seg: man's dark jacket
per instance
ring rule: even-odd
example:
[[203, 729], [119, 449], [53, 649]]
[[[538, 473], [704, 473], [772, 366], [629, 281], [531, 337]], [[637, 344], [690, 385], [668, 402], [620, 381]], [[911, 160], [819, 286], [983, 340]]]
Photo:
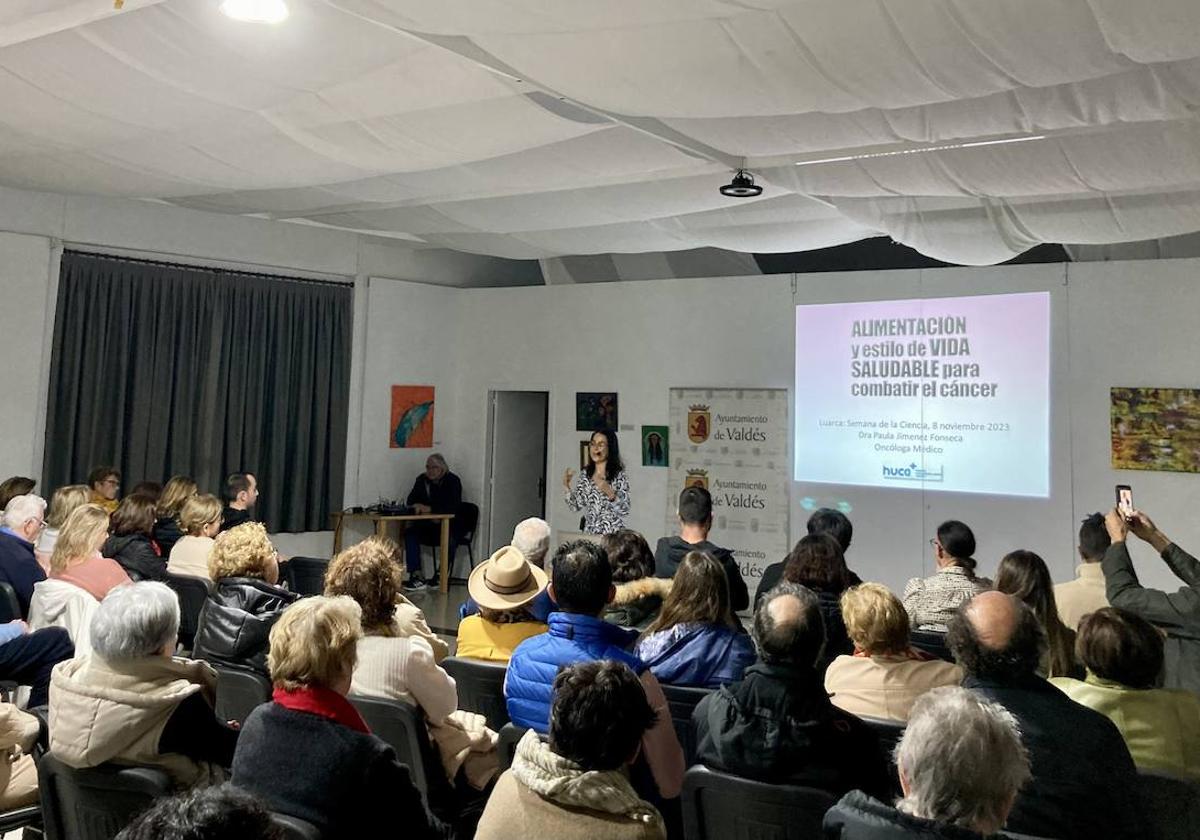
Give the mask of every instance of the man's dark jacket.
[[30, 602], [35, 584], [46, 579], [45, 573], [36, 560], [33, 544], [14, 534], [7, 531], [0, 531], [0, 579], [10, 584], [15, 591], [21, 612], [21, 618], [28, 618]]
[[707, 553], [719, 561], [725, 570], [728, 578], [731, 607], [736, 611], [745, 610], [749, 605], [749, 593], [737, 563], [731, 551], [716, 545], [706, 540], [697, 544], [688, 543], [678, 536], [660, 538], [657, 543], [655, 553], [655, 576], [662, 578], [673, 578], [680, 564], [688, 552], [695, 551]]
[[[984, 840], [984, 835], [969, 829], [916, 817], [902, 812], [856, 790], [846, 795], [824, 815], [823, 837], [827, 840], [933, 840]], [[987, 837], [1001, 840], [1009, 836], [1000, 832]]]

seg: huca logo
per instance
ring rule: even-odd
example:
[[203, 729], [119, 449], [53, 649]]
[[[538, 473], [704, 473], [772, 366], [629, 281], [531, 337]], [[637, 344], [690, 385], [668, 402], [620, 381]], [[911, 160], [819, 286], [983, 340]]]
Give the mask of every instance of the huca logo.
[[884, 479], [897, 480], [916, 480], [930, 482], [942, 482], [944, 478], [944, 467], [939, 467], [935, 470], [921, 467], [915, 463], [910, 463], [909, 465], [897, 466], [882, 465], [882, 474]]
[[684, 482], [684, 488], [691, 487], [700, 487], [708, 490], [708, 478], [707, 471], [703, 469], [688, 469]]
[[689, 409], [687, 423], [688, 439], [695, 444], [702, 444], [709, 438], [711, 427], [711, 417], [708, 405], [692, 405]]

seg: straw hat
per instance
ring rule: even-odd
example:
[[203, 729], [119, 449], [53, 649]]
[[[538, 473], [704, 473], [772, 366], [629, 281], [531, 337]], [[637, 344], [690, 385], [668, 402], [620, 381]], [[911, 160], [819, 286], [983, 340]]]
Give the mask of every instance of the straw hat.
[[496, 551], [488, 560], [473, 569], [468, 582], [469, 595], [480, 607], [496, 610], [505, 610], [523, 606], [538, 596], [547, 587], [547, 576], [543, 569], [530, 564], [519, 550], [511, 546], [506, 546]]

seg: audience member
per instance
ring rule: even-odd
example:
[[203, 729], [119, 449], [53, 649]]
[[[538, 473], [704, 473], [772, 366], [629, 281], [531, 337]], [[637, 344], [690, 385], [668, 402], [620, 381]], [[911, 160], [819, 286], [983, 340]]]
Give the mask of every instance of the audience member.
[[532, 617], [528, 606], [548, 588], [546, 574], [541, 567], [528, 563], [521, 551], [506, 545], [472, 570], [468, 583], [468, 591], [479, 612], [461, 620], [458, 629], [456, 655], [464, 658], [508, 662], [517, 646], [527, 639], [546, 632], [548, 625]]
[[134, 581], [165, 579], [167, 564], [152, 536], [154, 522], [155, 502], [150, 497], [136, 494], [131, 494], [123, 499], [111, 517], [111, 535], [102, 548], [101, 553], [119, 563]]
[[225, 506], [222, 513], [221, 531], [226, 531], [255, 520], [250, 510], [256, 505], [259, 495], [258, 483], [255, 475], [248, 472], [231, 473], [226, 479], [222, 491]]
[[276, 553], [268, 538], [265, 528], [259, 523], [250, 522], [221, 533], [215, 541], [209, 560], [210, 576], [216, 585], [201, 609], [194, 644], [194, 655], [198, 658], [266, 674], [270, 630], [285, 608], [299, 597], [278, 586], [279, 570]]
[[821, 533], [802, 537], [785, 562], [784, 580], [807, 588], [817, 595], [825, 629], [826, 644], [817, 663], [817, 671], [823, 675], [830, 662], [839, 655], [847, 655], [853, 652], [853, 645], [847, 633], [840, 607], [840, 596], [849, 585], [850, 577], [839, 544], [830, 535]]
[[1094, 513], [1084, 519], [1078, 533], [1078, 551], [1081, 562], [1076, 569], [1076, 578], [1071, 581], [1054, 585], [1054, 596], [1060, 620], [1072, 630], [1077, 630], [1081, 617], [1109, 605], [1106, 595], [1106, 584], [1101, 563], [1111, 541], [1105, 526], [1103, 513]]
[[829, 666], [825, 674], [824, 684], [833, 704], [845, 711], [856, 715], [904, 721], [908, 719], [915, 700], [931, 688], [959, 684], [963, 672], [954, 664], [930, 657], [910, 647], [910, 620], [899, 599], [885, 587], [876, 583], [863, 583], [846, 590], [840, 598], [841, 613], [854, 648], [853, 655], [839, 655]]
[[745, 610], [749, 605], [748, 589], [732, 552], [707, 541], [713, 522], [711, 495], [705, 487], [692, 486], [684, 488], [679, 497], [677, 512], [680, 529], [680, 535], [660, 538], [655, 549], [656, 575], [663, 578], [673, 578], [684, 557], [691, 551], [705, 552], [719, 561], [728, 575], [731, 605], [735, 611]]
[[877, 738], [865, 723], [831, 705], [815, 667], [826, 638], [817, 595], [804, 587], [784, 581], [764, 596], [754, 616], [754, 634], [760, 661], [747, 669], [743, 681], [719, 689], [701, 700], [692, 714], [697, 736], [697, 757], [701, 763], [733, 774], [772, 783], [785, 783], [822, 788], [838, 795], [857, 788], [881, 797], [889, 790], [888, 769]]
[[[514, 530], [511, 546], [521, 552], [530, 564], [543, 567], [547, 575], [550, 575], [551, 557], [549, 550], [551, 528], [545, 520], [538, 518], [528, 518], [518, 523]], [[537, 621], [545, 623], [555, 606], [547, 591], [543, 591], [527, 607], [529, 614]], [[459, 620], [478, 613], [478, 607], [469, 595], [459, 609]]]
[[658, 720], [636, 675], [623, 663], [612, 661], [581, 662], [561, 669], [554, 680], [548, 744], [528, 731], [518, 745], [511, 769], [499, 777], [479, 824], [475, 840], [511, 840], [515, 838], [553, 838], [557, 840], [666, 840], [664, 820], [651, 804], [642, 800], [630, 785], [626, 770], [638, 755], [640, 743]]
[[91, 495], [88, 502], [100, 505], [109, 514], [115, 512], [119, 504], [118, 499], [122, 476], [120, 470], [114, 466], [104, 465], [95, 467], [88, 473], [87, 482]]
[[755, 661], [754, 644], [730, 609], [727, 575], [720, 563], [707, 553], [694, 551], [688, 553], [678, 568], [660, 614], [650, 625], [636, 646], [635, 652], [662, 684], [710, 688], [740, 680], [746, 667]]
[[33, 748], [38, 739], [41, 727], [38, 718], [20, 709], [12, 702], [0, 702], [0, 812], [38, 804], [38, 778], [33, 754]]
[[228, 783], [220, 785], [191, 789], [174, 796], [161, 798], [117, 834], [115, 840], [250, 840], [286, 840], [283, 830], [273, 822], [270, 814], [258, 800]]
[[[839, 510], [828, 508], [820, 508], [812, 513], [806, 523], [807, 535], [827, 534], [838, 542], [844, 556], [848, 551], [853, 537], [853, 526], [847, 516]], [[784, 571], [787, 561], [786, 557], [782, 561], [769, 565], [764, 569], [754, 596], [755, 610], [763, 595], [783, 580]], [[858, 575], [848, 569], [849, 585], [856, 585], [862, 582]]]
[[931, 540], [937, 567], [935, 574], [924, 579], [916, 578], [909, 580], [904, 589], [903, 602], [915, 629], [925, 631], [946, 632], [948, 623], [961, 605], [980, 592], [990, 589], [992, 585], [990, 580], [978, 577], [975, 572], [977, 563], [973, 556], [976, 546], [974, 534], [966, 524], [950, 519], [939, 526], [936, 537]]
[[160, 767], [180, 786], [205, 785], [224, 780], [239, 735], [236, 729], [218, 720], [213, 711], [217, 676], [205, 662], [172, 657], [176, 647], [180, 613], [176, 594], [159, 582], [141, 582], [114, 589], [100, 604], [89, 629], [93, 651], [55, 667], [52, 679], [53, 691], [49, 710], [51, 751], [63, 762], [76, 768], [93, 767], [109, 762]]
[[962, 688], [940, 686], [918, 698], [895, 754], [903, 797], [894, 808], [857, 791], [847, 794], [824, 818], [824, 837], [830, 840], [879, 840], [883, 838], [919, 838], [923, 840], [970, 840], [996, 836], [1006, 820], [1019, 790], [1030, 778], [1029, 759], [1014, 717], [998, 704], [987, 701]]
[[671, 589], [671, 579], [655, 577], [654, 557], [646, 540], [640, 533], [629, 529], [621, 529], [602, 538], [601, 543], [609, 557], [616, 589], [613, 601], [607, 606], [603, 618], [624, 627], [643, 627], [658, 614], [665, 596]]
[[13, 497], [3, 511], [3, 524], [0, 528], [0, 579], [12, 586], [17, 598], [22, 618], [27, 618], [34, 585], [47, 577], [34, 555], [34, 545], [44, 525], [45, 502], [41, 497], [27, 494]]
[[178, 520], [185, 502], [197, 495], [198, 489], [196, 482], [188, 476], [176, 475], [169, 479], [157, 500], [156, 519], [153, 529], [154, 540], [159, 545], [162, 555], [169, 558], [176, 543], [185, 533]]
[[157, 481], [143, 480], [135, 485], [130, 492], [130, 495], [138, 494], [146, 496], [152, 499], [157, 505], [163, 493], [163, 485]]
[[175, 542], [168, 555], [167, 571], [172, 574], [210, 579], [209, 561], [216, 536], [220, 533], [222, 520], [222, 503], [212, 494], [194, 494], [183, 502], [177, 518], [178, 525], [183, 533]]
[[639, 677], [649, 703], [660, 719], [642, 738], [642, 750], [659, 792], [664, 799], [675, 798], [681, 789], [684, 766], [683, 752], [671, 722], [669, 708], [660, 684], [646, 665], [628, 651], [637, 635], [599, 618], [613, 595], [611, 567], [603, 547], [583, 539], [560, 545], [554, 555], [550, 591], [559, 609], [550, 616], [548, 632], [525, 641], [516, 648], [508, 666], [504, 689], [511, 722], [544, 733], [548, 732], [553, 678], [560, 667], [584, 661], [611, 659], [628, 665]]
[[[407, 498], [407, 502], [418, 514], [458, 514], [462, 503], [462, 487], [460, 478], [450, 470], [442, 454], [434, 453], [427, 458], [424, 472], [418, 476]], [[427, 582], [422, 579], [422, 545], [440, 545], [441, 523], [436, 521], [419, 521], [407, 523], [404, 532], [407, 573], [407, 588], [416, 591], [437, 583], [433, 578]], [[459, 532], [461, 526], [456, 518], [450, 521], [452, 536]]]
[[[1138, 510], [1128, 522], [1118, 510], [1112, 509], [1104, 520], [1112, 543], [1105, 554], [1102, 566], [1106, 582], [1106, 594], [1111, 605], [1139, 615], [1166, 632], [1164, 656], [1164, 687], [1181, 688], [1200, 695], [1200, 565], [1195, 558], [1173, 542], [1143, 513]], [[1150, 544], [1185, 585], [1173, 594], [1142, 587], [1133, 567], [1126, 540], [1128, 530]]]
[[995, 590], [1017, 597], [1026, 604], [1038, 618], [1047, 639], [1047, 649], [1038, 670], [1040, 677], [1083, 676], [1075, 660], [1075, 632], [1064, 625], [1059, 618], [1053, 594], [1051, 577], [1045, 562], [1034, 551], [1016, 550], [1008, 554], [1001, 560], [995, 580]]
[[1148, 622], [1134, 614], [1117, 608], [1105, 607], [1085, 616], [1080, 624], [1077, 641], [1078, 656], [1087, 669], [1086, 680], [1055, 678], [1050, 681], [1074, 700], [1105, 715], [1118, 727], [1139, 770], [1153, 770], [1200, 781], [1200, 697], [1188, 691], [1158, 688], [1164, 659], [1162, 634]]
[[22, 476], [13, 476], [0, 483], [0, 511], [4, 510], [13, 498], [20, 495], [30, 495], [36, 487], [36, 479]]
[[1037, 674], [1046, 648], [1045, 634], [1034, 612], [1015, 596], [993, 591], [981, 593], [962, 606], [950, 625], [947, 642], [965, 675], [963, 685], [988, 700], [1001, 704], [1016, 717], [1031, 761], [1032, 781], [1018, 796], [1006, 825], [1010, 831], [1037, 836], [1061, 838], [1132, 838], [1140, 835], [1140, 818], [1134, 797], [1137, 771], [1117, 728], [1106, 717], [1073, 701]]
[[359, 606], [349, 598], [320, 596], [305, 599], [288, 608], [270, 631], [269, 670], [275, 688], [272, 702], [259, 705], [246, 719], [234, 758], [232, 784], [258, 797], [273, 811], [289, 814], [316, 825], [326, 837], [368, 837], [401, 819], [404, 838], [450, 838], [452, 833], [429, 814], [406, 766], [399, 762], [393, 749], [371, 733], [360, 715], [346, 697], [352, 682], [358, 641], [362, 634]]
[[54, 492], [50, 502], [45, 524], [35, 546], [35, 557], [44, 571], [48, 572], [50, 567], [50, 558], [62, 527], [71, 513], [77, 508], [88, 503], [90, 492], [86, 485], [65, 485]]
[[100, 506], [88, 503], [78, 508], [66, 520], [50, 560], [50, 578], [67, 582], [85, 591], [97, 601], [102, 600], [114, 587], [130, 583], [130, 577], [116, 561], [103, 557], [100, 550], [108, 538], [109, 517]]

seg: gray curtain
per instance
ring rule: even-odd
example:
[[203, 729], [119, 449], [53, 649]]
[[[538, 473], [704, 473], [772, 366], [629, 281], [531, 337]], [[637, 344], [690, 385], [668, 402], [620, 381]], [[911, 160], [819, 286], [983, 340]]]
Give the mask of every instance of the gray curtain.
[[272, 531], [328, 530], [330, 512], [342, 506], [352, 333], [352, 287], [345, 285], [67, 251], [63, 253], [54, 333], [42, 488], [83, 481], [91, 466], [113, 463], [123, 471], [123, 493], [140, 480], [164, 481], [173, 474], [191, 475], [203, 490], [219, 495], [225, 475], [240, 471], [254, 472], [262, 489], [256, 515]]

